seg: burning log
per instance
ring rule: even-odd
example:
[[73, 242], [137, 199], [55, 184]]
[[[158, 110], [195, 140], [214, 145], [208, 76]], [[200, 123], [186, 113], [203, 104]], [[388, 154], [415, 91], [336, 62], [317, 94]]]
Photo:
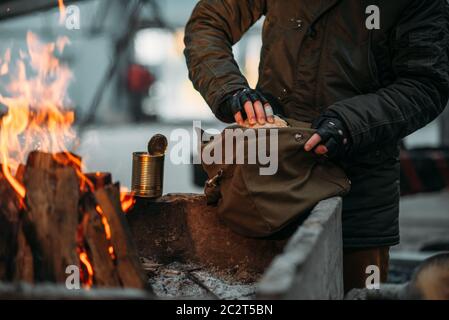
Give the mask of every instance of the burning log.
[[112, 247], [108, 238], [104, 233], [105, 231], [105, 226], [100, 216], [92, 199], [85, 211], [82, 225], [84, 237], [85, 237], [88, 249], [91, 254], [91, 261], [94, 271], [95, 284], [100, 287], [108, 287], [112, 288], [121, 286], [113, 258], [111, 256]]
[[[23, 219], [19, 217], [20, 221], [18, 222], [17, 245], [17, 249], [15, 261], [14, 281], [25, 281], [29, 283], [34, 283], [34, 268], [33, 257], [31, 249], [25, 236]], [[17, 170], [16, 177], [17, 181], [23, 184], [26, 168], [24, 164], [20, 164]]]
[[85, 175], [88, 180], [92, 182], [93, 185], [95, 190], [99, 189], [108, 185], [112, 185], [112, 175], [109, 173], [99, 172], [95, 172], [97, 173], [89, 173]]
[[25, 165], [18, 168], [15, 179], [26, 191], [24, 200], [20, 196], [0, 172], [0, 190], [3, 200], [0, 204], [0, 229], [2, 236], [0, 240], [0, 280], [32, 283], [37, 282], [65, 283], [67, 278], [66, 270], [68, 266], [77, 266], [80, 270], [82, 283], [89, 287], [149, 289], [146, 277], [137, 255], [122, 207], [119, 186], [112, 184], [112, 176], [107, 173], [99, 173], [84, 175], [81, 171], [81, 159], [73, 154], [65, 153], [53, 154], [38, 152], [31, 152]]
[[[8, 49], [0, 67], [10, 78], [8, 96], [0, 95], [0, 104], [5, 105], [8, 111], [0, 117], [0, 153], [3, 164], [0, 168], [0, 193], [2, 197], [0, 204], [0, 280], [14, 281], [65, 283], [71, 270], [78, 271], [83, 287], [100, 286], [144, 288], [146, 282], [129, 236], [120, 204], [120, 193], [112, 184], [111, 174], [104, 173], [89, 175], [83, 174], [81, 158], [68, 152], [68, 146], [77, 139], [72, 127], [75, 120], [74, 111], [66, 108], [68, 100], [65, 94], [72, 75], [68, 66], [60, 62], [57, 57], [69, 42], [65, 36], [52, 43], [43, 43], [30, 31], [25, 38], [29, 49], [15, 61], [18, 68], [10, 68], [11, 53]], [[28, 68], [32, 70], [31, 75], [22, 71]], [[133, 198], [125, 204], [133, 205]], [[11, 171], [17, 172], [14, 177]]]
[[79, 181], [74, 168], [60, 165], [51, 154], [34, 152], [30, 154], [27, 164], [24, 180], [24, 184], [27, 191], [26, 200], [27, 211], [24, 217], [27, 238], [33, 252], [35, 277], [37, 281], [65, 282], [67, 275], [65, 271], [68, 265], [78, 265], [76, 233], [78, 225], [78, 205], [80, 198]]
[[110, 224], [111, 232], [111, 242], [113, 247], [116, 260], [117, 270], [123, 287], [128, 288], [137, 288], [142, 289], [146, 287], [146, 278], [138, 258], [137, 251], [132, 241], [132, 237], [129, 229], [125, 215], [122, 210], [120, 200], [120, 191], [118, 185], [110, 185], [95, 191], [95, 198], [104, 215]]
[[25, 233], [23, 227], [23, 221], [19, 221], [19, 228], [17, 236], [17, 251], [15, 259], [15, 264], [14, 281], [22, 281], [30, 283], [34, 283], [34, 269], [33, 254], [26, 238]]
[[2, 197], [2, 201], [0, 201], [0, 276], [0, 280], [11, 280], [13, 273], [14, 256], [17, 248], [17, 240], [18, 224], [20, 212], [20, 202], [13, 189], [7, 182], [3, 174], [0, 171], [0, 193]]

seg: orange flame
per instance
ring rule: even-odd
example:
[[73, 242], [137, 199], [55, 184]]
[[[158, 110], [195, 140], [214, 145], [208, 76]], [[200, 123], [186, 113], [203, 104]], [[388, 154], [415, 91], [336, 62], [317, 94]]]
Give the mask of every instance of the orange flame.
[[88, 258], [88, 257], [87, 253], [83, 251], [83, 252], [80, 253], [79, 256], [81, 262], [85, 267], [88, 273], [88, 278], [85, 282], [85, 284], [84, 284], [87, 289], [91, 288], [93, 284], [93, 280], [94, 272], [93, 268]]
[[129, 190], [128, 189], [123, 187], [120, 191], [120, 198], [122, 209], [124, 213], [128, 213], [134, 206], [136, 202], [136, 200], [133, 194], [129, 192]]
[[111, 239], [111, 229], [109, 223], [107, 219], [104, 215], [104, 213], [102, 209], [98, 204], [96, 207], [96, 210], [99, 215], [100, 215], [102, 223], [103, 224], [106, 236], [106, 239], [109, 240]]
[[[105, 215], [104, 216], [104, 212], [102, 209], [98, 204], [96, 207], [97, 214], [98, 213], [101, 218], [101, 221], [103, 225], [107, 241], [111, 241], [112, 235], [111, 228], [109, 223]], [[112, 259], [115, 260], [115, 258], [116, 258], [114, 249], [112, 245], [111, 244], [108, 248], [108, 251]]]
[[[81, 279], [83, 283], [83, 287], [86, 289], [90, 289], [93, 285], [95, 272], [93, 267], [88, 256], [84, 241], [85, 235], [84, 233], [88, 223], [89, 223], [89, 215], [85, 214], [83, 217], [81, 222], [78, 228], [76, 236], [77, 236], [77, 242], [78, 244], [77, 251], [80, 263], [85, 267], [81, 269], [82, 273], [81, 275]], [[87, 271], [87, 276], [85, 275]]]
[[60, 24], [63, 24], [66, 18], [66, 7], [63, 0], [58, 0], [58, 4], [60, 15], [60, 21], [59, 19]]
[[10, 183], [13, 188], [16, 192], [22, 199], [25, 198], [26, 192], [26, 190], [24, 186], [14, 177], [12, 175], [7, 165], [3, 164], [2, 166], [2, 170], [5, 177]]
[[81, 159], [78, 158], [71, 153], [66, 151], [64, 151], [63, 155], [61, 158], [61, 154], [53, 154], [53, 158], [60, 164], [66, 166], [70, 166], [74, 168], [77, 175], [80, 180], [80, 187], [81, 191], [84, 191], [86, 186], [88, 187], [90, 191], [93, 191], [95, 187], [93, 183], [86, 176], [82, 171], [82, 164]]
[[74, 113], [63, 108], [67, 101], [65, 95], [72, 76], [70, 69], [56, 58], [55, 54], [62, 53], [69, 40], [64, 37], [60, 38], [54, 43], [42, 43], [33, 33], [28, 32], [26, 39], [28, 48], [26, 52], [21, 52], [12, 69], [11, 64], [11, 50], [6, 52], [3, 64], [0, 68], [2, 78], [9, 77], [9, 83], [4, 86], [7, 95], [0, 94], [0, 103], [7, 107], [7, 113], [0, 121], [0, 159], [4, 175], [21, 198], [25, 196], [26, 191], [23, 185], [13, 176], [20, 163], [25, 163], [26, 158], [31, 151], [37, 150], [50, 153], [67, 152], [67, 145], [76, 139], [72, 127], [75, 120]]

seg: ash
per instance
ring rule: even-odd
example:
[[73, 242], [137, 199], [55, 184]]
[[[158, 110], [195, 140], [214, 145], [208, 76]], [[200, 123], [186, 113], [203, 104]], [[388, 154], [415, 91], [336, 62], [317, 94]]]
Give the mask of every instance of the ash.
[[207, 299], [230, 300], [247, 300], [255, 298], [256, 284], [252, 279], [248, 281], [237, 280], [233, 276], [232, 271], [227, 272], [222, 270], [218, 271], [213, 268], [195, 265], [195, 264], [174, 262], [169, 264], [163, 265], [147, 259], [142, 259], [143, 265], [149, 277], [149, 282], [152, 286], [155, 293], [158, 297], [168, 299], [172, 298], [181, 299]]

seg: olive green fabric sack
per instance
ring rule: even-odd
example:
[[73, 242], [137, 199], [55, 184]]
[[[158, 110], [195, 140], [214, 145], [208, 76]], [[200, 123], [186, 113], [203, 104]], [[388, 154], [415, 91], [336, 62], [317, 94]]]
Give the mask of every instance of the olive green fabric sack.
[[[226, 129], [238, 129], [242, 132], [247, 134], [249, 138], [239, 139], [225, 135], [225, 131], [220, 135], [214, 137], [212, 141], [202, 144], [202, 164], [209, 177], [205, 187], [205, 192], [208, 204], [218, 206], [218, 213], [221, 220], [235, 232], [248, 237], [267, 237], [276, 233], [301, 216], [308, 213], [319, 201], [335, 196], [342, 196], [350, 190], [350, 182], [343, 170], [323, 156], [318, 156], [312, 152], [304, 152], [304, 144], [315, 132], [308, 123], [285, 119], [290, 127], [274, 129], [251, 129], [232, 126]], [[278, 171], [273, 175], [261, 175], [260, 170], [262, 166], [259, 160], [252, 164], [248, 160], [248, 145], [257, 142], [271, 146], [271, 140], [269, 136], [276, 129], [278, 137]], [[225, 150], [226, 140], [233, 139], [232, 164], [219, 164], [204, 160], [204, 154], [216, 155], [215, 150], [219, 144]], [[244, 164], [236, 164], [236, 150], [244, 144]], [[224, 163], [226, 151], [216, 157], [223, 160], [215, 162]], [[252, 135], [246, 130], [253, 130]], [[271, 151], [268, 146], [267, 155]]]

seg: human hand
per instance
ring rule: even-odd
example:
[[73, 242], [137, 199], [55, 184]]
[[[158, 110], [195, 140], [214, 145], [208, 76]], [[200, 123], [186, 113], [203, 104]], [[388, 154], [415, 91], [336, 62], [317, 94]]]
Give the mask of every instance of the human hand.
[[267, 129], [284, 128], [289, 127], [288, 123], [284, 120], [281, 118], [277, 116], [274, 116], [274, 120], [273, 123], [267, 122], [266, 124], [262, 125], [257, 123], [254, 125], [250, 125], [248, 119], [244, 121], [244, 124], [240, 126], [247, 128], [256, 129]]
[[225, 102], [225, 112], [232, 114], [237, 124], [244, 125], [246, 118], [251, 126], [258, 124], [263, 125], [266, 123], [274, 123], [275, 119], [273, 109], [266, 98], [258, 91], [247, 88], [237, 92]]
[[336, 116], [331, 116], [324, 114], [314, 122], [312, 127], [318, 131], [306, 142], [304, 149], [308, 152], [313, 150], [318, 155], [324, 155], [330, 158], [334, 159], [343, 157], [348, 149], [349, 137], [348, 131], [345, 124]]

